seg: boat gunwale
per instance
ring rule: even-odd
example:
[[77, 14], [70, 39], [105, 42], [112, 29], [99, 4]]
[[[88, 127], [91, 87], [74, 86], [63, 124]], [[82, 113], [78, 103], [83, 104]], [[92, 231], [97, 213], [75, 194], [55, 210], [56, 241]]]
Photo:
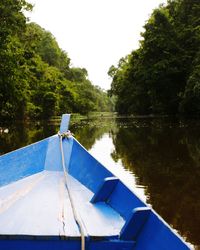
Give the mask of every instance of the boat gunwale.
[[27, 145], [21, 147], [13, 150], [9, 152], [7, 152], [4, 154], [0, 155], [0, 158], [8, 155], [9, 154], [14, 153], [12, 152], [16, 152], [29, 147], [30, 146], [32, 146], [38, 144], [51, 138], [57, 136], [57, 134], [55, 134], [53, 135], [40, 140]]
[[[149, 207], [151, 210], [166, 227], [185, 244], [190, 248], [189, 241], [188, 243], [184, 237], [179, 235], [178, 231], [167, 223], [153, 208], [152, 206], [144, 201], [135, 193], [133, 189], [126, 184], [122, 179], [114, 174], [112, 170], [107, 168], [106, 165], [103, 164], [90, 153], [75, 137], [71, 136], [79, 145], [80, 146], [93, 158], [100, 164], [113, 174], [113, 176], [119, 178], [120, 182], [135, 196], [147, 206], [145, 207]], [[117, 209], [112, 208], [115, 210]]]
[[[186, 239], [182, 236], [179, 235], [178, 231], [171, 226], [153, 209], [151, 205], [142, 200], [134, 191], [134, 189], [127, 185], [125, 181], [120, 178], [120, 176], [116, 176], [112, 169], [108, 169], [106, 165], [103, 164], [92, 155], [76, 138], [72, 136], [69, 136], [84, 150], [96, 161], [103, 167], [110, 172], [113, 176], [118, 177], [120, 181], [131, 193], [133, 195], [139, 199], [147, 207], [151, 208], [151, 210], [156, 217], [179, 239], [183, 243], [190, 248], [190, 247], [189, 243], [185, 241]], [[0, 155], [0, 158], [6, 157], [9, 154], [28, 148], [28, 147], [36, 145], [44, 141], [48, 141], [51, 138], [57, 137], [59, 135], [55, 134], [54, 135], [47, 137], [43, 139], [27, 145], [17, 149], [13, 150], [2, 155]], [[43, 236], [21, 235], [22, 239], [26, 239], [27, 236], [30, 239], [49, 239], [53, 236]], [[15, 236], [20, 236], [18, 235], [0, 235], [0, 239], [10, 239], [10, 236], [12, 239], [16, 239]], [[64, 237], [66, 236], [55, 236], [55, 239], [59, 239]], [[66, 238], [72, 238], [75, 240], [76, 238], [80, 239], [80, 237], [73, 237], [67, 236]], [[45, 158], [45, 160], [47, 155], [46, 153]], [[70, 161], [71, 159], [71, 154], [70, 156]], [[47, 148], [48, 150], [48, 145]], [[117, 212], [120, 214], [118, 211]]]

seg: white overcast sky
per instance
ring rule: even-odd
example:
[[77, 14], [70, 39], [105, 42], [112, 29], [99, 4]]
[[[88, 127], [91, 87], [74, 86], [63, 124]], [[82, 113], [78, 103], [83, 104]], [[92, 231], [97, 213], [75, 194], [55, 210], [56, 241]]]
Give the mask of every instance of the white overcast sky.
[[148, 19], [153, 10], [162, 3], [166, 3], [168, 0], [28, 0], [35, 5], [32, 13], [28, 15], [34, 21], [53, 34], [61, 48], [66, 51], [71, 59], [72, 66], [86, 68], [90, 79], [94, 85], [98, 85], [104, 89], [109, 89], [111, 81], [108, 76], [107, 73], [111, 65], [117, 65], [120, 58], [125, 56], [138, 47], [140, 38], [140, 34], [143, 30], [143, 26]]

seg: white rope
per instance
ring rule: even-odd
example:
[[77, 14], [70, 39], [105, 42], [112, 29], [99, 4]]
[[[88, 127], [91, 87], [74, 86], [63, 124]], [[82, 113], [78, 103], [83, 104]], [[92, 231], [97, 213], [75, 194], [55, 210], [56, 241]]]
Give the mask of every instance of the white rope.
[[65, 158], [64, 159], [63, 145], [62, 140], [72, 134], [70, 132], [62, 133], [62, 135], [59, 131], [58, 134], [60, 141], [60, 145], [62, 161], [62, 166], [64, 174], [65, 181], [65, 185], [68, 193], [71, 205], [74, 217], [75, 220], [78, 226], [81, 236], [81, 250], [85, 250], [85, 241], [84, 230], [82, 224], [82, 223], [78, 217], [75, 207], [70, 191], [68, 181], [68, 171], [66, 171]]

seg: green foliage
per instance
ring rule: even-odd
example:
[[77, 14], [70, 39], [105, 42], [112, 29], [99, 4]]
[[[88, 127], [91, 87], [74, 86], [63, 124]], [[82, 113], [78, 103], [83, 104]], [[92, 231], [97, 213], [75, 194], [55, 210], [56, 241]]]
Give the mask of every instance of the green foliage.
[[0, 65], [0, 116], [13, 118], [15, 115], [21, 118], [24, 116], [26, 103], [26, 90], [23, 86], [27, 86], [26, 82], [22, 76], [24, 73], [24, 69], [22, 64], [23, 58], [23, 50], [22, 45], [20, 42], [19, 36], [21, 32], [24, 32], [26, 25], [26, 19], [22, 12], [23, 9], [31, 9], [31, 5], [27, 4], [25, 1], [3, 0], [0, 4]]
[[70, 68], [70, 59], [65, 51], [61, 49], [52, 34], [34, 23], [26, 23], [26, 19], [22, 10], [31, 10], [33, 7], [24, 0], [3, 0], [0, 4], [0, 101], [0, 117], [4, 119], [24, 119], [28, 118], [45, 119], [55, 115], [68, 112], [77, 112], [85, 114], [91, 111], [109, 111], [113, 109], [113, 103], [104, 91], [94, 86], [87, 78], [87, 70], [79, 68]]
[[111, 93], [117, 96], [116, 108], [119, 113], [142, 114], [176, 114], [180, 113], [187, 114], [199, 114], [200, 108], [200, 97], [198, 89], [199, 83], [199, 67], [200, 63], [199, 59], [200, 35], [200, 2], [197, 0], [170, 0], [166, 6], [162, 5], [157, 9], [155, 9], [150, 18], [144, 27], [145, 31], [142, 34], [143, 39], [140, 43], [140, 48], [126, 57], [121, 59], [117, 67], [111, 66], [108, 73], [112, 78]]
[[185, 90], [183, 95], [181, 104], [180, 105], [180, 110], [188, 114], [196, 115], [200, 115], [200, 53], [198, 53], [197, 56], [197, 58], [195, 58], [195, 62], [193, 66], [193, 69], [186, 84]]

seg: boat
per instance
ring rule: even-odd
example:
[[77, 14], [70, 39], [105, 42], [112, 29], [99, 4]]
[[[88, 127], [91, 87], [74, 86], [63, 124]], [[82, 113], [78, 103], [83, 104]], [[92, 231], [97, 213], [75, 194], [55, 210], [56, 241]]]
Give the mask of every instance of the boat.
[[191, 249], [189, 245], [148, 205], [139, 198], [127, 185], [93, 157], [74, 137], [68, 129], [70, 118], [70, 114], [63, 114], [61, 122], [60, 131], [56, 134], [45, 139], [6, 154], [0, 157], [0, 250], [7, 250], [80, 250], [182, 250]]

